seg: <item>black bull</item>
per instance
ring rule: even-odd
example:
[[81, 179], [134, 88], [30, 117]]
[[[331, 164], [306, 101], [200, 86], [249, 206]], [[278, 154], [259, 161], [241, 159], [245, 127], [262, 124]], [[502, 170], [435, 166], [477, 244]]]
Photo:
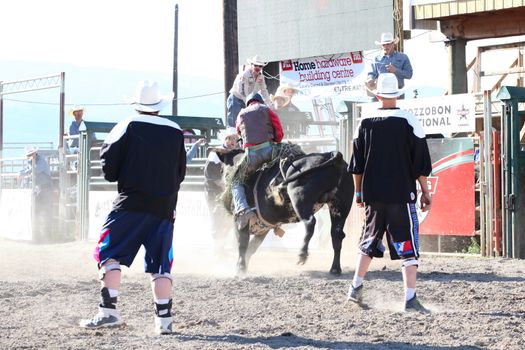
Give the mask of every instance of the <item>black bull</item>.
[[253, 175], [246, 181], [247, 199], [250, 206], [257, 207], [258, 213], [258, 222], [240, 229], [235, 226], [238, 241], [239, 255], [237, 266], [238, 272], [242, 273], [246, 272], [249, 259], [255, 252], [271, 229], [286, 223], [295, 223], [300, 221], [304, 223], [306, 232], [299, 256], [298, 264], [304, 264], [308, 256], [308, 245], [313, 235], [316, 222], [314, 215], [324, 204], [328, 205], [331, 222], [331, 237], [334, 254], [330, 273], [336, 275], [341, 274], [340, 254], [343, 240], [345, 236], [343, 229], [353, 201], [354, 187], [352, 176], [347, 171], [347, 165], [340, 152], [328, 152], [307, 154], [290, 160], [286, 159], [276, 162], [270, 167], [264, 168]]

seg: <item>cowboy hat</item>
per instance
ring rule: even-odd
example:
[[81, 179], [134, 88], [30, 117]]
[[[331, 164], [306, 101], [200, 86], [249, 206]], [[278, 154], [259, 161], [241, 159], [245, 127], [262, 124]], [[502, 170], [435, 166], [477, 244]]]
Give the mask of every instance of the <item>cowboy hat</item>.
[[381, 73], [377, 80], [377, 90], [371, 91], [374, 95], [386, 98], [396, 98], [404, 94], [403, 90], [398, 88], [398, 81], [396, 76], [392, 73]]
[[250, 64], [261, 66], [266, 66], [267, 64], [268, 63], [264, 61], [257, 55], [256, 55], [252, 58], [248, 58], [247, 61]]
[[157, 82], [148, 80], [140, 82], [137, 87], [135, 96], [130, 98], [126, 98], [126, 101], [134, 107], [136, 111], [149, 112], [157, 112], [161, 110], [168, 104], [173, 100], [174, 93], [167, 95], [161, 95], [159, 87]]
[[236, 135], [238, 134], [236, 128], [232, 127], [227, 127], [225, 131], [224, 132], [224, 137], [232, 135]]
[[38, 148], [37, 148], [33, 146], [26, 146], [25, 149], [25, 153], [26, 157], [32, 156], [34, 154], [38, 152]]
[[375, 44], [378, 45], [382, 45], [392, 43], [396, 44], [399, 42], [399, 38], [394, 38], [392, 33], [388, 32], [386, 32], [381, 34], [381, 38], [380, 41], [375, 41]]
[[85, 108], [82, 106], [78, 105], [74, 105], [69, 111], [69, 113], [72, 117], [74, 115], [73, 113], [77, 111], [85, 111]]
[[284, 83], [280, 85], [277, 90], [276, 95], [279, 95], [284, 94], [284, 91], [289, 90], [291, 90], [295, 92], [299, 91], [299, 89], [295, 87], [290, 83]]
[[283, 100], [283, 105], [285, 105], [290, 101], [290, 97], [285, 95], [280, 94], [276, 94], [271, 96], [271, 101], [273, 102], [277, 99], [279, 99]]

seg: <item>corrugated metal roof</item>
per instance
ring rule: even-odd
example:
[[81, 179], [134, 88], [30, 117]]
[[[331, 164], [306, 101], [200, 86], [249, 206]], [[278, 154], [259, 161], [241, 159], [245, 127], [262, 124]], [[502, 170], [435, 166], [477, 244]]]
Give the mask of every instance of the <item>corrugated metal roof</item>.
[[510, 9], [525, 6], [525, 0], [460, 0], [458, 1], [451, 1], [445, 2], [441, 1], [437, 1], [433, 3], [413, 6], [415, 19], [420, 20], [438, 19], [443, 18], [469, 14], [475, 14], [492, 11]]

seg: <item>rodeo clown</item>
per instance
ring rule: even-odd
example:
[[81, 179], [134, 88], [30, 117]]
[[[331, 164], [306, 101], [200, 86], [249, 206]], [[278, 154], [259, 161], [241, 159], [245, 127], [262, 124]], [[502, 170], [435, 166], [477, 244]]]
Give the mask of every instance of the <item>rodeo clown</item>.
[[348, 171], [353, 174], [355, 189], [355, 198], [357, 206], [365, 208], [365, 223], [360, 243], [355, 274], [348, 292], [348, 300], [361, 305], [363, 298], [363, 281], [373, 257], [383, 257], [384, 248], [381, 242], [386, 231], [392, 259], [403, 259], [402, 268], [405, 291], [405, 311], [429, 312], [419, 301], [415, 292], [419, 252], [418, 245], [418, 221], [416, 209], [417, 191], [415, 181], [419, 182], [422, 191], [420, 205], [422, 211], [430, 210], [431, 198], [427, 185], [427, 176], [431, 173], [432, 165], [425, 134], [419, 121], [410, 113], [396, 107], [397, 98], [404, 93], [399, 89], [396, 76], [391, 73], [381, 73], [378, 78], [377, 91], [371, 91], [380, 100], [381, 106], [369, 117], [363, 118], [355, 132], [353, 140], [353, 152]]
[[145, 81], [137, 87], [137, 95], [129, 101], [138, 114], [120, 121], [109, 133], [102, 146], [100, 156], [105, 179], [111, 182], [118, 181], [118, 195], [113, 203], [113, 207], [102, 227], [99, 240], [93, 255], [98, 265], [101, 283], [99, 311], [92, 319], [80, 321], [80, 327], [92, 329], [120, 325], [122, 322], [116, 307], [121, 278], [121, 265], [130, 266], [142, 245], [145, 249], [144, 264], [146, 273], [150, 274], [155, 307], [154, 328], [156, 334], [168, 334], [172, 332], [172, 283], [171, 270], [173, 259], [172, 247], [175, 212], [180, 184], [184, 180], [186, 168], [186, 157], [183, 132], [177, 124], [158, 116], [160, 110], [172, 101], [173, 95], [161, 96], [157, 82]]

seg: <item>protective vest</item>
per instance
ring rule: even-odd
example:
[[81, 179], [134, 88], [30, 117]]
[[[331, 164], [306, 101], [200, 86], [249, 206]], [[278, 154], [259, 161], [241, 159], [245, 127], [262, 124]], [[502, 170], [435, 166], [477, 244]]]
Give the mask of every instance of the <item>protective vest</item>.
[[274, 140], [274, 131], [268, 111], [268, 107], [259, 103], [255, 103], [243, 109], [238, 116], [240, 120], [240, 129], [244, 144], [259, 144], [264, 142]]

